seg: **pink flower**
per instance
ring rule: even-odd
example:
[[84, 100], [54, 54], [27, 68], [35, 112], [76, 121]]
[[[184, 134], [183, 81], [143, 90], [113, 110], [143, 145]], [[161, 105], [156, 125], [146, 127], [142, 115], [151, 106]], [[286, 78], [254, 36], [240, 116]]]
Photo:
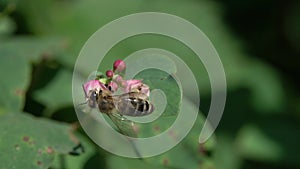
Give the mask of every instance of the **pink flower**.
[[140, 92], [146, 94], [149, 98], [150, 93], [150, 89], [148, 85], [144, 84], [141, 84], [143, 85], [139, 88], [141, 89]]
[[107, 85], [110, 86], [112, 91], [114, 92], [117, 91], [118, 87], [118, 84], [116, 82], [112, 81]]
[[105, 85], [98, 80], [92, 80], [87, 82], [83, 85], [85, 93], [88, 94], [91, 90], [95, 90], [95, 88], [98, 92], [101, 88], [101, 90], [106, 89]]
[[124, 72], [126, 68], [126, 63], [122, 60], [116, 60], [113, 65], [113, 71], [118, 73], [119, 72]]
[[92, 80], [87, 82], [83, 85], [84, 87], [84, 89], [87, 94], [90, 90], [99, 89], [100, 89], [101, 86], [99, 80]]
[[124, 90], [126, 93], [131, 92], [140, 92], [147, 95], [149, 98], [150, 93], [149, 86], [148, 87], [145, 83], [144, 85], [141, 80], [133, 79], [129, 80], [126, 81], [126, 85], [124, 89]]
[[119, 75], [117, 76], [113, 79], [116, 83], [122, 87], [128, 86], [127, 85], [126, 80], [124, 80], [122, 76]]
[[137, 92], [142, 93], [149, 97], [150, 93], [150, 91], [149, 87], [140, 80], [135, 79], [125, 80], [124, 80], [122, 76], [125, 72], [126, 66], [125, 62], [122, 60], [116, 60], [113, 65], [113, 71], [111, 70], [107, 70], [106, 73], [107, 78], [103, 77], [97, 80], [93, 80], [86, 82], [83, 86], [85, 92], [88, 98], [89, 96], [91, 91], [94, 90], [98, 91], [103, 90], [109, 90], [113, 92], [117, 91], [119, 87], [126, 93], [133, 92]]

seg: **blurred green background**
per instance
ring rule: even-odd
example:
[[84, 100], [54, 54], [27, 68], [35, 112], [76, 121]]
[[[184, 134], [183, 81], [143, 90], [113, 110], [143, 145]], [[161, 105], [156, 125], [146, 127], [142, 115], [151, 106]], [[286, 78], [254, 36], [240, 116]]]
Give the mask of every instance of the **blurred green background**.
[[[64, 168], [77, 169], [105, 168], [109, 169], [130, 168], [156, 168], [253, 169], [293, 169], [300, 168], [300, 97], [299, 93], [300, 51], [300, 1], [294, 0], [281, 1], [267, 0], [263, 1], [205, 0], [84, 0], [0, 0], [0, 92], [0, 151], [0, 168], [46, 168], [59, 169]], [[108, 22], [128, 14], [150, 11], [173, 14], [186, 19], [200, 28], [212, 42], [220, 56], [224, 66], [228, 85], [228, 92], [225, 112], [213, 138], [205, 145], [198, 145], [198, 136], [203, 119], [199, 118], [199, 126], [195, 126], [186, 139], [172, 150], [157, 157], [142, 160], [122, 158], [111, 154], [96, 146], [76, 124], [77, 119], [73, 107], [71, 89], [73, 66], [82, 46], [93, 33]], [[179, 56], [190, 66], [197, 78], [201, 94], [200, 115], [205, 116], [210, 104], [210, 86], [206, 71], [192, 51], [181, 43], [170, 38], [152, 35], [142, 35], [129, 38], [116, 45], [106, 56], [100, 70], [109, 70], [114, 60], [124, 58], [135, 51], [146, 48], [160, 48], [168, 50]], [[78, 156], [67, 155], [79, 141], [85, 146], [85, 152]], [[73, 133], [70, 138], [70, 129]]]

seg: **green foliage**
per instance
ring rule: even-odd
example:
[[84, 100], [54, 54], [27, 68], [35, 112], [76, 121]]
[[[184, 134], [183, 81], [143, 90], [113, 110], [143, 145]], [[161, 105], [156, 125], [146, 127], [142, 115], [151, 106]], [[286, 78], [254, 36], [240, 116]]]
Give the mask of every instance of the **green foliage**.
[[0, 107], [3, 109], [15, 111], [19, 110], [23, 107], [26, 89], [28, 86], [29, 81], [30, 77], [30, 66], [31, 65], [27, 64], [27, 60], [23, 57], [15, 54], [14, 49], [7, 49], [5, 48], [1, 50], [1, 60], [0, 65], [2, 70], [0, 73], [0, 78], [4, 80], [1, 81], [0, 88], [2, 92], [2, 93], [0, 97], [0, 102], [2, 106]]
[[[167, 73], [160, 70], [154, 69], [148, 69], [141, 72], [134, 77], [137, 79], [143, 79], [143, 83], [149, 85], [150, 89], [158, 89], [162, 91], [166, 97], [166, 103], [168, 103], [162, 113], [162, 116], [153, 122], [144, 124], [138, 127], [142, 132], [138, 135], [141, 137], [150, 137], [159, 134], [169, 128], [176, 119], [177, 115], [180, 110], [181, 100], [181, 93], [178, 85], [176, 81], [172, 76]], [[162, 106], [159, 106], [161, 98], [156, 101], [154, 97], [151, 101], [156, 109], [152, 114], [144, 118], [152, 118], [156, 115], [158, 116], [157, 112], [162, 110]], [[129, 119], [134, 119], [133, 117]]]
[[[30, 169], [39, 168], [65, 169], [116, 168], [208, 168], [236, 169], [241, 168], [299, 168], [299, 153], [297, 148], [300, 141], [299, 88], [299, 79], [297, 73], [299, 69], [299, 18], [299, 2], [290, 2], [289, 6], [283, 4], [246, 1], [234, 3], [228, 0], [218, 2], [205, 0], [198, 1], [162, 0], [148, 2], [139, 0], [123, 1], [103, 1], [89, 0], [85, 1], [21, 0], [0, 1], [0, 122], [0, 167], [5, 169], [18, 168]], [[119, 43], [110, 50], [99, 68], [102, 72], [110, 68], [114, 60], [124, 58], [137, 50], [148, 48], [161, 48], [172, 52], [181, 57], [195, 74], [201, 94], [201, 102], [199, 115], [196, 124], [188, 135], [173, 149], [158, 156], [144, 159], [131, 159], [119, 157], [108, 153], [94, 145], [92, 141], [80, 129], [76, 131], [72, 124], [76, 119], [71, 96], [72, 70], [76, 59], [81, 48], [92, 33], [105, 24], [121, 16], [143, 11], [154, 11], [174, 14], [188, 20], [200, 28], [211, 40], [219, 54], [224, 65], [228, 86], [228, 97], [225, 112], [215, 135], [205, 145], [199, 145], [198, 139], [210, 102], [210, 82], [205, 68], [197, 57], [188, 47], [173, 39], [154, 35], [144, 35], [131, 37]], [[136, 75], [152, 88], [163, 90], [169, 103], [162, 117], [151, 123], [143, 125], [136, 123], [141, 133], [132, 132], [129, 121], [121, 124], [123, 129], [132, 133], [126, 135], [137, 137], [157, 135], [167, 129], [177, 117], [176, 111], [180, 105], [179, 88], [172, 77], [158, 70], [148, 70]], [[79, 142], [85, 147], [85, 152], [78, 156], [68, 155]], [[286, 9], [278, 12], [279, 5]], [[287, 58], [296, 58], [296, 61], [291, 61]], [[88, 72], [75, 72], [81, 75]], [[252, 19], [246, 12], [251, 12]], [[194, 107], [192, 100], [189, 104]], [[267, 15], [261, 11], [268, 11]]]
[[52, 114], [54, 110], [71, 105], [72, 103], [71, 83], [70, 83], [72, 79], [72, 75], [70, 71], [63, 69], [56, 73], [58, 74], [43, 88], [37, 90], [33, 93], [33, 97], [37, 100], [38, 100], [47, 107], [47, 115], [51, 115]]
[[[157, 69], [148, 69], [140, 72], [134, 77], [137, 79], [142, 79], [145, 84], [149, 85], [150, 89], [160, 89], [165, 95], [167, 100], [168, 106], [167, 104], [165, 110], [163, 113], [164, 116], [172, 116], [177, 114], [179, 110], [180, 103], [181, 97], [180, 93], [181, 93], [178, 85], [176, 81], [172, 75]], [[155, 100], [152, 101], [155, 103]]]
[[57, 122], [47, 119], [40, 119], [36, 118], [24, 113], [16, 113], [7, 113], [0, 116], [0, 125], [1, 131], [0, 148], [2, 152], [0, 159], [0, 167], [4, 169], [17, 168], [26, 168], [30, 169], [41, 168], [46, 168], [50, 167], [56, 154], [66, 154], [77, 144], [71, 139], [76, 139], [72, 134], [72, 130], [70, 126], [64, 123]]

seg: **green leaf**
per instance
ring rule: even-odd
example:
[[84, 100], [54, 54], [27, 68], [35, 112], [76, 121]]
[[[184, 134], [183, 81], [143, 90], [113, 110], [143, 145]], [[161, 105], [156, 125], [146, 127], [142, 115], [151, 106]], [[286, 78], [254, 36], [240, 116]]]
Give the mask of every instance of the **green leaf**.
[[146, 161], [138, 159], [130, 159], [122, 157], [109, 155], [107, 159], [107, 163], [108, 169], [136, 169], [140, 168], [147, 169], [151, 169], [155, 168], [156, 169], [166, 169], [168, 168], [160, 165], [154, 165], [146, 162]]
[[51, 38], [44, 38], [22, 37], [17, 38], [9, 39], [5, 40], [7, 41], [0, 40], [0, 51], [1, 59], [0, 66], [2, 70], [0, 73], [1, 82], [0, 87], [2, 93], [0, 97], [0, 106], [3, 109], [14, 110], [11, 112], [17, 112], [23, 108], [25, 93], [30, 81], [31, 66], [30, 63], [33, 62], [38, 62], [42, 58], [48, 58], [54, 57], [54, 53], [58, 53], [62, 48], [59, 44], [57, 39]]
[[[11, 34], [15, 29], [15, 24], [11, 18], [7, 16], [1, 16], [1, 12], [0, 14], [0, 37], [4, 37]], [[1, 4], [0, 7], [1, 9]]]
[[200, 159], [198, 162], [197, 157], [187, 149], [185, 147], [183, 144], [184, 143], [179, 143], [178, 145], [167, 152], [155, 157], [148, 158], [146, 159], [149, 163], [153, 164], [166, 166], [168, 167], [181, 168], [185, 168], [194, 169], [199, 168]]
[[53, 59], [59, 54], [63, 52], [66, 47], [66, 43], [62, 38], [46, 37], [39, 38], [31, 36], [18, 36], [20, 37], [8, 39], [4, 41], [0, 41], [1, 45], [0, 46], [0, 51], [3, 50], [9, 50], [15, 54], [15, 55], [25, 57], [28, 62], [38, 62], [42, 59]]
[[142, 79], [144, 83], [148, 85], [152, 91], [154, 89], [159, 89], [163, 91], [166, 97], [168, 105], [167, 106], [163, 114], [165, 116], [173, 116], [177, 114], [178, 113], [181, 99], [181, 94], [180, 89], [175, 79], [170, 75], [168, 73], [161, 70], [155, 69], [149, 69], [139, 72], [135, 77], [135, 79]]
[[29, 83], [30, 75], [30, 67], [27, 63], [27, 60], [22, 56], [15, 53], [16, 49], [14, 48], [2, 48], [2, 45], [0, 45], [0, 53], [1, 57], [0, 68], [1, 66], [0, 77], [1, 81], [0, 86], [1, 95], [0, 96], [0, 108], [3, 109], [10, 110], [13, 112], [17, 112], [21, 110], [23, 106], [24, 102], [26, 89]]
[[[172, 125], [176, 118], [178, 113], [181, 100], [181, 96], [179, 87], [176, 81], [172, 76], [165, 72], [157, 69], [148, 69], [141, 72], [135, 76], [135, 79], [142, 79], [144, 83], [148, 85], [152, 91], [159, 89], [164, 93], [165, 98], [159, 98], [151, 96], [152, 92], [151, 92], [150, 96], [150, 100], [154, 107], [154, 112], [149, 115], [142, 117], [144, 120], [149, 119], [150, 123], [138, 124], [137, 123], [137, 127], [140, 132], [138, 133], [139, 137], [148, 137], [153, 136], [160, 133], [164, 131]], [[160, 99], [165, 99], [166, 106], [164, 110], [161, 110], [164, 105], [160, 105], [163, 101]], [[141, 117], [128, 117], [128, 119], [135, 121]], [[158, 117], [155, 116], [159, 116], [159, 118], [155, 120], [150, 120]], [[161, 111], [163, 111], [161, 115], [157, 114]]]
[[[92, 142], [83, 135], [78, 133], [75, 133], [76, 137], [80, 139], [80, 142], [84, 148], [85, 152], [79, 155], [80, 156], [61, 155], [56, 156], [53, 163], [52, 162], [51, 168], [56, 169], [83, 169], [86, 164], [89, 161], [95, 156], [96, 152], [95, 146], [92, 143]], [[96, 168], [96, 166], [93, 167]]]
[[239, 134], [237, 138], [237, 144], [239, 148], [240, 153], [244, 156], [248, 158], [262, 159], [270, 161], [277, 161], [280, 157], [283, 150], [281, 149], [280, 145], [270, 138], [265, 134], [259, 128], [254, 125], [246, 125], [241, 129]]
[[40, 102], [46, 105], [48, 110], [47, 115], [51, 115], [56, 109], [71, 105], [72, 103], [72, 95], [71, 91], [72, 85], [72, 73], [67, 70], [63, 69], [58, 72], [58, 73], [45, 87], [37, 90], [33, 92], [33, 97]]
[[212, 159], [209, 155], [214, 149], [216, 143], [216, 138], [213, 136], [206, 142], [203, 144], [199, 144], [198, 139], [199, 139], [199, 135], [204, 123], [204, 117], [200, 114], [197, 119], [193, 127], [188, 134], [180, 143], [170, 150], [160, 155], [146, 159], [144, 160], [154, 165], [161, 165], [169, 167], [180, 168], [187, 168], [194, 169], [199, 168], [208, 169], [213, 166]]
[[18, 114], [14, 113], [7, 113], [0, 116], [0, 144], [1, 154], [10, 154], [8, 155], [0, 155], [0, 168], [6, 169], [17, 168], [29, 169], [44, 168], [48, 168], [51, 164], [56, 154], [66, 154], [71, 151], [74, 146], [79, 143], [75, 143], [76, 138], [72, 134], [70, 125], [49, 120], [48, 119], [36, 118], [27, 114], [21, 113]]
[[245, 126], [240, 130], [236, 139], [237, 148], [241, 155], [246, 158], [259, 161], [263, 161], [273, 163], [277, 165], [280, 164], [285, 166], [289, 166], [294, 167], [299, 166], [300, 163], [298, 159], [299, 150], [295, 147], [300, 141], [300, 137], [298, 133], [300, 133], [299, 121], [290, 118], [283, 115], [277, 115], [275, 116], [262, 118], [256, 121], [256, 123], [252, 123]]
[[284, 95], [282, 86], [279, 81], [276, 71], [271, 68], [271, 67], [260, 62], [255, 60], [251, 61], [247, 61], [249, 65], [244, 67], [243, 71], [243, 81], [244, 85], [251, 89], [253, 95], [252, 99], [253, 107], [260, 112], [271, 112], [271, 113], [283, 111], [283, 106], [285, 103]]
[[203, 160], [203, 158], [207, 158], [208, 154], [215, 150], [216, 142], [216, 136], [214, 135], [211, 136], [206, 142], [201, 144], [198, 142], [199, 138], [200, 132], [202, 129], [205, 121], [205, 117], [203, 116], [201, 110], [198, 115], [197, 119], [193, 127], [190, 131], [189, 133], [183, 141], [184, 145], [189, 152], [194, 154], [194, 157], [198, 158], [199, 160]]
[[235, 148], [234, 141], [232, 137], [229, 136], [231, 135], [223, 134], [224, 133], [217, 135], [218, 137], [217, 142], [218, 140], [218, 144], [216, 144], [216, 146], [213, 158], [214, 158], [214, 163], [216, 168], [229, 169], [241, 169], [242, 159], [240, 156], [237, 152]]
[[165, 72], [157, 69], [147, 69], [137, 74], [136, 79], [142, 79], [145, 84], [149, 85], [151, 90], [156, 89], [161, 90], [164, 94], [165, 98], [161, 98], [156, 100], [155, 99], [150, 99], [153, 104], [154, 108], [154, 112], [146, 117], [142, 117], [145, 119], [154, 117], [158, 111], [162, 111], [161, 108], [164, 107], [159, 105], [163, 101], [160, 99], [165, 99], [166, 106], [161, 116], [157, 119], [149, 123], [144, 124], [139, 126], [141, 132], [139, 134], [140, 137], [148, 137], [153, 136], [162, 132], [169, 128], [175, 120], [177, 116], [181, 102], [181, 94], [180, 89], [176, 81], [172, 76]]

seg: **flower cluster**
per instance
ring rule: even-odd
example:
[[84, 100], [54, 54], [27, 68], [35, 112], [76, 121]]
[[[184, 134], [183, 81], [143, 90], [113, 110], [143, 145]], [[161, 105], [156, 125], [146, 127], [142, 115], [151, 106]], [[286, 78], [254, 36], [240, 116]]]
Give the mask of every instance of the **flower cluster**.
[[121, 89], [124, 93], [135, 92], [139, 92], [144, 94], [148, 96], [149, 97], [150, 92], [149, 87], [140, 80], [134, 79], [127, 80], [123, 79], [123, 75], [125, 74], [126, 69], [126, 65], [124, 61], [122, 60], [116, 60], [113, 65], [113, 70], [107, 70], [106, 73], [106, 78], [105, 76], [101, 76], [95, 80], [91, 80], [87, 82], [83, 85], [85, 92], [85, 93], [89, 93], [89, 91], [97, 89], [98, 91], [103, 90], [108, 90], [112, 92], [113, 93], [119, 89]]

